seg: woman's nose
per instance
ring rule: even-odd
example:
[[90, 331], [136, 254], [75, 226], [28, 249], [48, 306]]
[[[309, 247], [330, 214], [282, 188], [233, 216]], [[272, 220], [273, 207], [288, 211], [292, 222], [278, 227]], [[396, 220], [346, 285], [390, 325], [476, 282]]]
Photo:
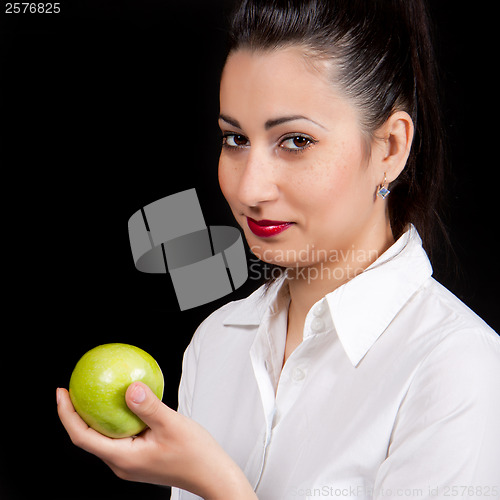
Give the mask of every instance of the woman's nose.
[[279, 195], [279, 189], [275, 178], [275, 174], [272, 162], [266, 155], [258, 151], [251, 151], [248, 156], [239, 185], [238, 196], [241, 203], [249, 207], [256, 207], [262, 203], [276, 200]]

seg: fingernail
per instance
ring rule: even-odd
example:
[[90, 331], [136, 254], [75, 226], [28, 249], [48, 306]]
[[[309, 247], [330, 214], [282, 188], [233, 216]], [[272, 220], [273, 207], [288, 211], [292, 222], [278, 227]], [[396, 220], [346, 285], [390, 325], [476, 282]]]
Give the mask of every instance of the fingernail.
[[56, 399], [57, 405], [59, 404], [60, 400], [60, 392], [58, 387], [56, 390]]
[[131, 398], [133, 402], [137, 404], [141, 403], [145, 400], [146, 396], [146, 392], [145, 391], [141, 385], [137, 384], [133, 389], [131, 394]]

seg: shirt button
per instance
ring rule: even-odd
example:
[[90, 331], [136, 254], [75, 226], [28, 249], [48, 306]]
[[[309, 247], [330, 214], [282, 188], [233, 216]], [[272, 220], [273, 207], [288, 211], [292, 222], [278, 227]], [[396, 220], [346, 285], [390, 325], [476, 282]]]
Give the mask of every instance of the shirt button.
[[317, 317], [313, 319], [311, 323], [311, 330], [316, 333], [320, 332], [321, 331], [325, 328], [325, 325], [322, 319], [318, 317]]
[[301, 381], [305, 378], [306, 374], [304, 370], [300, 368], [295, 368], [292, 373], [292, 379], [297, 382]]
[[314, 316], [321, 316], [326, 310], [326, 302], [327, 301], [323, 300], [317, 304], [316, 307], [313, 308], [313, 312], [312, 310]]

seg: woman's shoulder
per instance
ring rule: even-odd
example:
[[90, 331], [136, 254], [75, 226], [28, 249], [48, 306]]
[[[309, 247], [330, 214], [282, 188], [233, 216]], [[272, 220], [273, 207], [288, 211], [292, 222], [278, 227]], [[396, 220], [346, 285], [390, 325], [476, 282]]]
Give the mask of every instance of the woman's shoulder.
[[445, 333], [455, 333], [460, 332], [472, 335], [483, 336], [488, 339], [496, 345], [500, 346], [500, 336], [478, 315], [471, 309], [459, 298], [443, 285], [431, 277], [426, 284], [426, 298], [435, 310], [435, 317], [440, 320], [442, 328]]
[[463, 302], [449, 290], [434, 279], [429, 279], [425, 286], [424, 304], [420, 311], [422, 323], [426, 325], [424, 335], [428, 347], [420, 368], [432, 366], [440, 372], [467, 374], [470, 380], [483, 381], [494, 375], [500, 379], [500, 336], [484, 321]]

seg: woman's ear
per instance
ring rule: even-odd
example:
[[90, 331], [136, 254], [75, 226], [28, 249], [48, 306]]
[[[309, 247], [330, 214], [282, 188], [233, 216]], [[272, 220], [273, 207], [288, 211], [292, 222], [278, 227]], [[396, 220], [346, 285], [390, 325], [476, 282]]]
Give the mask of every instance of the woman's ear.
[[409, 114], [403, 111], [395, 111], [388, 119], [375, 133], [377, 146], [372, 149], [372, 161], [375, 161], [380, 170], [381, 180], [386, 177], [388, 183], [394, 181], [399, 175], [405, 167], [410, 151], [413, 139], [414, 131], [414, 127], [413, 122]]

